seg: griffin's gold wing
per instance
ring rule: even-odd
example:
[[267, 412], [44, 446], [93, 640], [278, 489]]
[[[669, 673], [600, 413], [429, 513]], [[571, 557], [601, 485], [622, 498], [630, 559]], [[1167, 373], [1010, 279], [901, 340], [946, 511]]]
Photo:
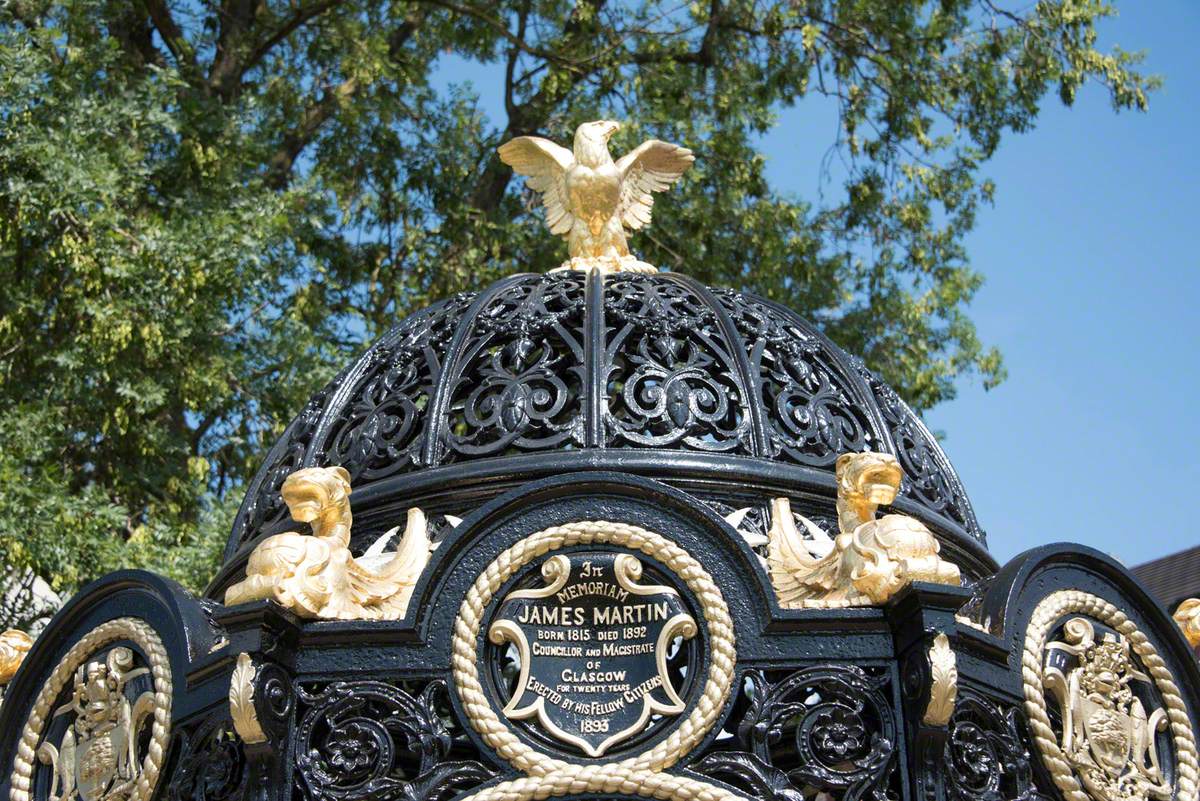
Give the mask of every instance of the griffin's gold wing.
[[501, 160], [519, 174], [527, 176], [527, 185], [540, 194], [545, 211], [547, 225], [552, 233], [562, 235], [570, 232], [575, 217], [570, 213], [564, 173], [575, 161], [571, 151], [543, 138], [522, 136], [505, 143], [497, 149]]
[[616, 165], [622, 180], [618, 211], [622, 224], [629, 229], [639, 229], [650, 222], [653, 203], [652, 193], [667, 190], [691, 165], [696, 160], [690, 149], [658, 140], [649, 140], [618, 160]]
[[818, 558], [811, 555], [803, 537], [796, 525], [788, 497], [783, 497], [772, 500], [772, 523], [769, 533], [768, 561], [771, 579], [783, 608], [793, 608], [802, 606], [805, 599], [816, 598], [828, 593], [836, 586], [841, 553], [836, 547], [826, 555]]
[[414, 507], [409, 510], [406, 527], [396, 551], [388, 555], [382, 551], [398, 530], [393, 529], [381, 537], [363, 556], [351, 561], [348, 566], [351, 581], [360, 598], [369, 598], [376, 601], [390, 598], [403, 590], [414, 586], [428, 563], [432, 546], [428, 536], [427, 520], [420, 508]]

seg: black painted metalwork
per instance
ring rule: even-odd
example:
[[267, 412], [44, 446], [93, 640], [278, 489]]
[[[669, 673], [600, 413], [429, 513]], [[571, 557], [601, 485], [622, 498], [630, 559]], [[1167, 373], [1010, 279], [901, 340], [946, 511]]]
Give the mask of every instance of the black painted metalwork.
[[[1086, 591], [1122, 609], [1156, 648], [1179, 688], [1192, 721], [1200, 710], [1200, 668], [1175, 624], [1122, 566], [1085, 546], [1055, 545], [1028, 551], [998, 570], [986, 551], [963, 489], [931, 434], [890, 388], [793, 314], [765, 300], [670, 275], [606, 277], [566, 273], [508, 278], [478, 293], [455, 296], [403, 321], [309, 403], [270, 454], [248, 491], [223, 569], [203, 600], [148, 572], [119, 572], [83, 589], [56, 615], [7, 689], [0, 711], [0, 798], [14, 798], [13, 766], [35, 698], [65, 654], [99, 625], [127, 616], [148, 622], [164, 643], [173, 687], [170, 741], [155, 797], [179, 801], [465, 801], [476, 791], [528, 779], [477, 730], [451, 675], [453, 640], [464, 602], [480, 575], [529, 534], [588, 520], [609, 520], [655, 532], [695, 560], [720, 588], [736, 644], [730, 690], [711, 730], [667, 768], [672, 775], [765, 801], [1038, 801], [1061, 798], [1031, 738], [1020, 659], [1026, 631], [1037, 604], [1061, 588]], [[436, 548], [400, 621], [304, 621], [271, 602], [227, 607], [218, 602], [257, 538], [290, 527], [278, 491], [284, 476], [301, 466], [343, 464], [352, 475], [355, 546], [398, 523], [416, 502], [428, 512]], [[918, 516], [942, 539], [944, 556], [961, 564], [968, 587], [913, 584], [880, 608], [780, 609], [762, 554], [748, 543], [769, 529], [768, 499], [787, 494], [795, 511], [829, 532], [836, 529], [832, 464], [838, 454], [866, 448], [893, 452], [907, 477], [893, 510]], [[697, 628], [672, 646], [661, 668], [614, 658], [608, 668], [627, 671], [630, 686], [656, 691], [664, 674], [683, 702], [683, 712], [662, 713], [600, 757], [547, 731], [532, 719], [512, 720], [510, 730], [520, 745], [576, 766], [618, 763], [672, 737], [701, 702], [713, 631], [696, 592], [665, 563], [638, 551], [644, 602], [661, 604], [664, 617], [691, 616]], [[486, 624], [505, 619], [537, 628], [539, 600], [507, 594], [545, 588], [544, 552], [513, 574], [478, 614]], [[480, 632], [477, 650], [486, 702], [498, 710], [510, 700], [520, 670], [505, 640]], [[957, 698], [947, 721], [928, 716], [935, 681], [928, 653], [940, 634], [955, 654]], [[261, 735], [242, 742], [228, 695], [240, 655], [255, 668], [242, 693]], [[608, 582], [620, 548], [583, 540], [560, 551]], [[33, 765], [29, 801], [54, 801], [49, 765]], [[551, 652], [531, 674], [549, 691], [564, 662]], [[571, 603], [583, 627], [606, 608], [594, 598]], [[591, 689], [563, 691], [575, 703], [609, 702]], [[624, 785], [604, 798], [639, 798]], [[746, 509], [735, 531], [724, 517]], [[550, 721], [573, 726], [577, 718], [559, 713]], [[1178, 774], [1176, 761], [1165, 759], [1168, 781]], [[572, 790], [554, 798], [596, 800]], [[45, 736], [60, 738], [66, 719]]]
[[[735, 494], [718, 486], [730, 456], [758, 463], [765, 479], [759, 500], [782, 487], [829, 495], [828, 476], [839, 453], [869, 449], [896, 453], [906, 470], [900, 504], [986, 568], [985, 539], [959, 481], [932, 434], [890, 388], [792, 311], [748, 294], [709, 288], [681, 274], [589, 276], [559, 272], [510, 277], [478, 293], [453, 296], [402, 321], [313, 399], [272, 450], [258, 476], [251, 482], [225, 555], [235, 564], [251, 542], [290, 526], [278, 494], [284, 476], [302, 466], [339, 464], [351, 471], [357, 517], [369, 513], [378, 494], [392, 502], [438, 508], [425, 485], [453, 481], [461, 493], [484, 495], [541, 476], [618, 461], [654, 478], [685, 480], [677, 472], [692, 472], [694, 493], [711, 503], [727, 502]], [[722, 456], [711, 467], [690, 457], [696, 453]], [[505, 484], [495, 482], [495, 471], [503, 470]]]

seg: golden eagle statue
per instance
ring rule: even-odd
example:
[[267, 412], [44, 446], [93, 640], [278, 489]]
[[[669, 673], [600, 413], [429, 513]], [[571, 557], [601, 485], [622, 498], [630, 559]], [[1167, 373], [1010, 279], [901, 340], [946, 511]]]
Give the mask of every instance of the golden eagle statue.
[[603, 120], [585, 123], [577, 127], [572, 151], [539, 137], [520, 136], [499, 147], [500, 159], [526, 178], [528, 187], [540, 194], [551, 233], [566, 236], [570, 258], [561, 268], [589, 269], [598, 268], [606, 272], [628, 271], [653, 272], [656, 268], [630, 255], [625, 229], [639, 229], [650, 223], [653, 193], [664, 191], [677, 181], [695, 160], [691, 149], [657, 140], [649, 140], [615, 162], [608, 151], [608, 139], [621, 127], [619, 122]]

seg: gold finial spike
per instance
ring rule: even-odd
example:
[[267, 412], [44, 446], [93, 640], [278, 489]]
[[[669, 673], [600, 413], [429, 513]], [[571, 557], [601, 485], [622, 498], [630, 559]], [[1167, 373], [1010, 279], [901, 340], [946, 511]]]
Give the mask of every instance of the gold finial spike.
[[599, 270], [603, 272], [656, 272], [656, 268], [630, 254], [625, 229], [637, 230], [650, 223], [654, 193], [669, 189], [695, 161], [692, 150], [658, 140], [649, 140], [614, 162], [608, 150], [608, 139], [621, 127], [619, 122], [603, 120], [581, 124], [576, 130], [572, 151], [540, 137], [519, 136], [498, 148], [501, 160], [527, 179], [527, 185], [541, 195], [550, 232], [566, 237], [570, 259], [559, 269]]

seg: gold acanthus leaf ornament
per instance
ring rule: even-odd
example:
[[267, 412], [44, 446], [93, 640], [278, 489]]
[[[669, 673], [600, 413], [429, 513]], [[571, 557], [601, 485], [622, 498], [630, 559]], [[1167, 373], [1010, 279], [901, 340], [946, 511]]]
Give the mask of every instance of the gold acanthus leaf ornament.
[[832, 550], [824, 556], [813, 557], [797, 527], [787, 497], [772, 501], [772, 524], [769, 532], [768, 555], [769, 572], [780, 604], [784, 608], [865, 606], [883, 604], [911, 582], [920, 581], [950, 585], [960, 585], [959, 567], [939, 557], [940, 543], [923, 523], [907, 515], [891, 514], [875, 519], [877, 507], [894, 501], [902, 478], [901, 468], [893, 455], [866, 452], [840, 455], [836, 463], [839, 532]]
[[956, 656], [947, 636], [944, 632], [939, 632], [934, 638], [928, 652], [928, 657], [930, 672], [930, 695], [923, 717], [923, 722], [933, 726], [946, 726], [949, 722], [956, 704], [958, 674]]
[[1173, 614], [1173, 618], [1180, 627], [1188, 642], [1194, 649], [1200, 646], [1200, 599], [1190, 598], [1183, 601]]
[[502, 145], [498, 152], [502, 161], [527, 178], [527, 186], [541, 196], [550, 232], [566, 237], [570, 260], [562, 265], [563, 269], [599, 270], [603, 272], [653, 272], [657, 269], [631, 255], [627, 242], [626, 229], [639, 229], [650, 223], [654, 193], [668, 189], [693, 164], [694, 156], [690, 149], [658, 140], [648, 140], [615, 162], [607, 149], [609, 138], [621, 127], [619, 122], [603, 120], [581, 124], [576, 130], [571, 151], [541, 137], [520, 136]]
[[409, 509], [406, 527], [395, 552], [384, 551], [399, 529], [388, 530], [362, 557], [354, 558], [349, 549], [352, 522], [349, 473], [342, 467], [301, 468], [287, 477], [280, 490], [294, 521], [311, 523], [312, 534], [284, 533], [267, 538], [252, 551], [247, 564], [246, 578], [226, 590], [225, 603], [231, 605], [269, 598], [304, 618], [394, 620], [404, 617], [413, 590], [430, 557], [433, 547], [429, 539], [425, 516], [418, 507]]
[[254, 683], [257, 671], [253, 661], [248, 653], [242, 652], [238, 657], [236, 665], [231, 677], [229, 700], [231, 717], [235, 730], [240, 738], [247, 744], [265, 743], [267, 737], [260, 723], [254, 703]]
[[17, 629], [9, 629], [0, 634], [0, 685], [5, 685], [12, 680], [26, 656], [32, 647], [33, 639], [26, 633]]

